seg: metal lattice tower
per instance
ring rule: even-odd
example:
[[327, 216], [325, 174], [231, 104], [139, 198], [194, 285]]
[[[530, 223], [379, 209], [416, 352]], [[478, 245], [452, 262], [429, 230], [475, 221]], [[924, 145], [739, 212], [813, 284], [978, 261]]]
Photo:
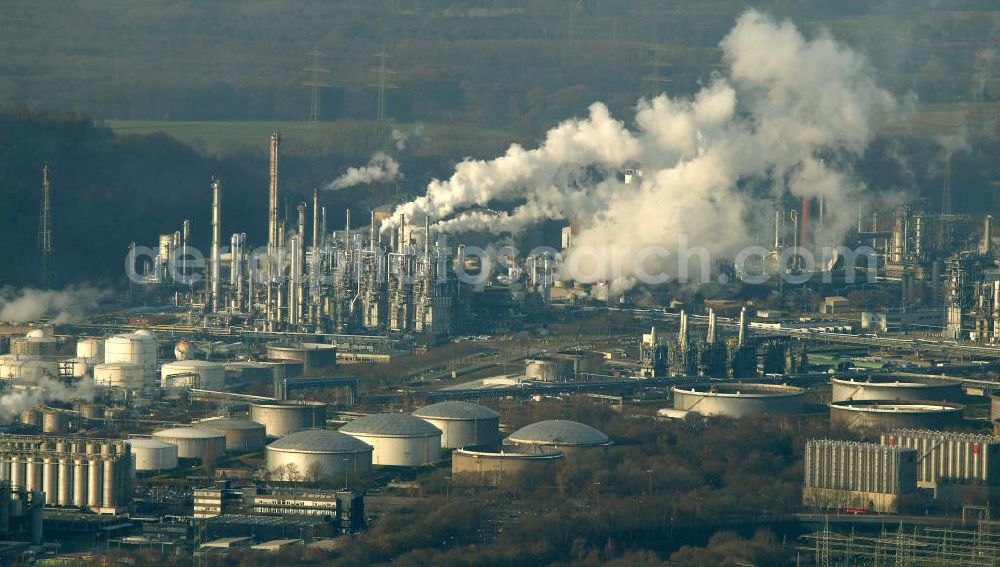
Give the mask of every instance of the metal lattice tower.
[[321, 66], [321, 60], [327, 56], [315, 48], [307, 54], [310, 58], [310, 64], [304, 70], [311, 74], [310, 79], [301, 83], [305, 86], [310, 87], [310, 115], [309, 120], [310, 124], [317, 124], [320, 120], [320, 89], [325, 88], [330, 88], [332, 85], [322, 78], [330, 73], [329, 69]]
[[384, 44], [381, 51], [374, 56], [379, 59], [379, 65], [374, 71], [376, 74], [376, 83], [370, 86], [377, 88], [377, 123], [384, 124], [386, 120], [386, 91], [390, 89], [395, 89], [399, 87], [389, 81], [389, 77], [396, 73], [389, 68], [388, 61], [392, 56], [386, 51]]
[[52, 255], [50, 196], [50, 184], [48, 175], [49, 171], [47, 164], [43, 169], [43, 192], [40, 210], [38, 237], [37, 243], [40, 254], [40, 284], [43, 289], [47, 289], [52, 286], [54, 277], [51, 253]]
[[672, 81], [662, 76], [662, 70], [672, 66], [665, 62], [666, 47], [657, 44], [649, 48], [652, 56], [650, 61], [645, 64], [651, 68], [650, 73], [641, 77], [641, 96], [648, 98], [652, 98], [663, 92], [661, 85]]

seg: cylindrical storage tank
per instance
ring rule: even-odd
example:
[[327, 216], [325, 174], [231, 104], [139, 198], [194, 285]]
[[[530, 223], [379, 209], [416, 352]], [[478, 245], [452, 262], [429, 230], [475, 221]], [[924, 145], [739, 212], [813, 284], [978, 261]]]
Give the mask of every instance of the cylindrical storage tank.
[[672, 388], [674, 399], [674, 410], [695, 411], [702, 415], [718, 415], [739, 418], [754, 414], [795, 414], [802, 413], [805, 390], [794, 386], [750, 383], [724, 384], [705, 384]]
[[282, 437], [298, 431], [325, 427], [327, 403], [311, 401], [270, 401], [268, 402], [256, 402], [251, 405], [250, 414], [250, 421], [264, 425], [267, 437]]
[[42, 327], [34, 328], [26, 334], [26, 338], [39, 338], [54, 337], [54, 331], [53, 327], [49, 326], [44, 326]]
[[271, 365], [255, 362], [235, 362], [225, 364], [226, 383], [271, 383], [273, 380], [273, 371]]
[[256, 451], [261, 449], [265, 446], [266, 436], [266, 431], [264, 426], [258, 423], [242, 419], [227, 419], [221, 418], [204, 421], [197, 423], [197, 427], [217, 431], [225, 435], [227, 451]]
[[69, 417], [66, 413], [59, 411], [43, 410], [42, 415], [42, 432], [48, 434], [62, 434], [67, 432], [69, 427]]
[[342, 481], [347, 485], [368, 474], [372, 465], [373, 446], [349, 435], [337, 431], [315, 429], [297, 432], [281, 438], [267, 446], [267, 469], [275, 480], [306, 481], [326, 480], [330, 482]]
[[141, 330], [128, 334], [117, 335], [109, 338], [105, 343], [105, 363], [117, 363], [115, 362], [137, 364], [143, 368], [144, 386], [151, 386], [156, 384], [156, 371], [158, 351], [158, 344], [155, 336], [151, 331]]
[[497, 484], [513, 476], [527, 473], [553, 475], [557, 464], [563, 460], [566, 455], [558, 449], [541, 447], [529, 453], [520, 452], [498, 451], [493, 447], [466, 446], [455, 450], [452, 454], [452, 475], [472, 475], [487, 484]]
[[202, 461], [213, 460], [225, 451], [225, 435], [217, 431], [195, 427], [179, 427], [153, 432], [152, 437], [174, 445], [178, 447], [178, 458], [202, 459]]
[[34, 358], [55, 356], [57, 343], [53, 337], [24, 337], [22, 338], [16, 338], [11, 341], [11, 347], [10, 351], [12, 355]]
[[490, 408], [473, 403], [458, 401], [447, 401], [423, 407], [412, 413], [414, 416], [424, 420], [442, 431], [441, 443], [443, 448], [452, 449], [471, 445], [493, 447], [499, 446], [499, 414]]
[[99, 419], [104, 417], [104, 406], [97, 403], [82, 403], [77, 406], [77, 408], [80, 414], [84, 419]]
[[88, 480], [87, 505], [92, 508], [98, 508], [102, 505], [103, 499], [103, 463], [101, 459], [95, 457], [88, 460]]
[[337, 350], [334, 345], [319, 343], [294, 343], [287, 345], [272, 344], [266, 346], [266, 355], [268, 359], [275, 361], [289, 361], [303, 364], [303, 374], [307, 376], [318, 375], [335, 368], [337, 363]]
[[36, 360], [14, 355], [2, 355], [0, 359], [0, 380], [15, 380], [27, 382], [35, 382], [44, 377], [49, 378], [59, 378], [59, 367], [57, 362]]
[[854, 429], [870, 429], [877, 430], [903, 428], [914, 429], [937, 429], [960, 426], [963, 419], [964, 406], [958, 403], [919, 400], [903, 401], [888, 400], [884, 401], [874, 400], [850, 401], [834, 402], [829, 405], [831, 424]]
[[36, 427], [40, 428], [42, 425], [42, 419], [41, 412], [36, 408], [28, 408], [30, 409], [23, 410], [20, 415], [20, 419], [21, 423], [27, 426]]
[[58, 494], [57, 503], [61, 506], [72, 506], [72, 491], [74, 487], [73, 468], [72, 458], [68, 455], [63, 455], [59, 457], [58, 470]]
[[95, 382], [99, 385], [110, 388], [117, 388], [129, 390], [140, 390], [146, 385], [145, 370], [142, 365], [134, 363], [122, 362], [108, 362], [96, 365], [94, 372]]
[[834, 377], [831, 381], [833, 402], [868, 400], [933, 400], [959, 402], [963, 399], [962, 381], [956, 379], [912, 374], [873, 374], [873, 375], [853, 377]]
[[104, 362], [104, 340], [96, 337], [86, 337], [78, 340], [76, 347], [76, 356], [80, 358], [92, 359], [99, 363]]
[[76, 457], [73, 462], [73, 481], [74, 481], [72, 505], [80, 507], [86, 506], [87, 502], [88, 478], [89, 465], [86, 459], [82, 457]]
[[90, 374], [90, 371], [97, 363], [96, 359], [90, 359], [77, 357], [66, 360], [65, 363], [70, 366], [72, 376], [75, 378], [81, 378]]
[[135, 472], [155, 472], [174, 469], [178, 466], [178, 446], [163, 440], [157, 439], [136, 438], [128, 440], [131, 450], [133, 464]]
[[573, 364], [572, 360], [551, 358], [545, 358], [525, 359], [525, 373], [526, 377], [534, 380], [545, 381], [567, 381], [573, 379]]
[[378, 466], [419, 466], [435, 462], [440, 458], [442, 431], [426, 421], [406, 413], [381, 413], [361, 417], [342, 426], [339, 430], [373, 446], [372, 464]]
[[990, 394], [991, 406], [991, 420], [995, 422], [1000, 419], [1000, 391], [995, 391]]
[[602, 432], [588, 425], [569, 420], [548, 420], [527, 425], [514, 432], [507, 438], [506, 443], [517, 447], [524, 452], [531, 452], [547, 447], [557, 448], [571, 457], [574, 452], [611, 446], [613, 442]]
[[58, 460], [49, 455], [45, 455], [42, 459], [42, 472], [43, 476], [42, 489], [45, 493], [45, 501], [46, 505], [56, 505], [58, 502]]
[[221, 363], [199, 360], [184, 360], [163, 364], [161, 368], [161, 387], [170, 387], [170, 376], [192, 375], [196, 378], [192, 386], [200, 389], [215, 390], [223, 389], [225, 382], [225, 365]]

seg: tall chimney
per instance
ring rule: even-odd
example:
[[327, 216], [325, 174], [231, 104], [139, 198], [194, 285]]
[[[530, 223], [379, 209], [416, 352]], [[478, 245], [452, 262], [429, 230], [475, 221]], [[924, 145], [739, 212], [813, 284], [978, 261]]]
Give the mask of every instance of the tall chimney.
[[319, 247], [319, 229], [320, 231], [319, 220], [320, 211], [319, 202], [319, 193], [318, 188], [314, 188], [313, 199], [313, 223], [312, 246], [314, 250]]
[[221, 229], [221, 182], [218, 178], [213, 177], [211, 184], [213, 198], [212, 207], [212, 234], [211, 255], [210, 259], [211, 265], [210, 269], [211, 285], [211, 306], [212, 312], [219, 312], [220, 280], [220, 251]]
[[743, 347], [746, 341], [747, 325], [747, 314], [746, 305], [741, 308], [739, 323], [738, 336], [738, 346]]
[[709, 308], [708, 313], [708, 327], [706, 339], [706, 343], [711, 345], [716, 343], [716, 315], [713, 309]]
[[688, 344], [688, 318], [687, 313], [683, 310], [681, 310], [680, 317], [680, 325], [678, 337], [678, 342], [682, 351], [686, 351]]
[[809, 235], [810, 227], [811, 205], [812, 198], [804, 197], [802, 203], [802, 213], [800, 221], [800, 234], [798, 246], [805, 248], [809, 247], [810, 240]]
[[984, 220], [982, 240], [980, 246], [980, 253], [986, 255], [991, 255], [993, 251], [992, 246], [992, 234], [993, 230], [992, 221], [992, 214], [987, 214]]
[[280, 133], [276, 131], [271, 135], [270, 142], [269, 165], [269, 229], [268, 244], [269, 252], [273, 253], [274, 248], [278, 245], [278, 234], [279, 230], [278, 221], [279, 194], [278, 179], [278, 166], [280, 139]]
[[350, 252], [351, 244], [351, 233], [350, 235], [351, 227], [351, 214], [350, 209], [346, 209], [345, 231], [344, 242], [344, 246], [346, 251]]

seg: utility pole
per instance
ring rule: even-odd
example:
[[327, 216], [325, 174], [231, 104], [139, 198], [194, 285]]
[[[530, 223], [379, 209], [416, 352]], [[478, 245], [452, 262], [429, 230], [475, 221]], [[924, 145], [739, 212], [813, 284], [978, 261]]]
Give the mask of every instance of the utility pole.
[[314, 125], [320, 121], [320, 89], [332, 87], [324, 78], [330, 73], [329, 69], [321, 66], [321, 59], [327, 57], [316, 48], [307, 54], [310, 58], [310, 64], [304, 70], [311, 74], [310, 79], [301, 83], [305, 86], [310, 87], [311, 98], [310, 99], [310, 111], [309, 124]]
[[384, 42], [381, 51], [374, 56], [379, 59], [379, 65], [374, 71], [376, 74], [376, 83], [369, 86], [377, 88], [377, 123], [381, 125], [385, 123], [386, 119], [386, 90], [399, 88], [398, 86], [390, 82], [389, 77], [396, 73], [389, 68], [388, 61], [392, 56], [386, 52]]
[[640, 95], [647, 98], [652, 98], [664, 91], [661, 85], [672, 81], [662, 76], [662, 70], [670, 67], [671, 65], [665, 61], [666, 47], [657, 44], [649, 48], [652, 55], [651, 60], [645, 64], [652, 69], [648, 74], [641, 77], [641, 91]]
[[43, 289], [49, 289], [53, 284], [54, 278], [51, 254], [52, 253], [51, 228], [50, 193], [49, 170], [47, 164], [43, 168], [43, 192], [40, 212], [38, 238], [37, 242], [41, 261], [40, 284]]

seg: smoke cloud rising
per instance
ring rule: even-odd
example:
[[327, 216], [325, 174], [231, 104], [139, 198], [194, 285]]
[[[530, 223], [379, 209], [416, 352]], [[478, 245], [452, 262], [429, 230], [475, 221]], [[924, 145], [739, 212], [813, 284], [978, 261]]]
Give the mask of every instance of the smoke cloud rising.
[[[872, 137], [872, 125], [901, 111], [894, 98], [875, 84], [865, 60], [824, 32], [807, 40], [790, 21], [778, 22], [758, 12], [747, 11], [720, 44], [725, 69], [690, 98], [674, 98], [664, 95], [638, 101], [634, 129], [613, 117], [603, 103], [593, 103], [586, 118], [568, 120], [550, 130], [536, 149], [512, 145], [503, 156], [490, 160], [469, 160], [459, 164], [450, 179], [431, 181], [425, 195], [397, 208], [382, 230], [394, 227], [401, 213], [417, 224], [428, 215], [440, 231], [518, 232], [532, 224], [551, 218], [573, 222], [577, 233], [565, 259], [620, 291], [635, 285], [634, 256], [644, 248], [704, 247], [713, 259], [732, 259], [738, 250], [755, 243], [754, 236], [772, 232], [773, 210], [763, 199], [789, 199], [797, 207], [802, 198], [823, 198], [825, 205], [824, 234], [834, 246], [852, 224], [863, 183], [853, 175], [851, 164], [865, 151]], [[675, 275], [677, 263], [654, 256], [645, 259], [645, 268]], [[472, 210], [498, 200], [519, 203], [511, 212], [498, 214]], [[623, 168], [640, 167], [644, 175], [633, 184], [626, 185], [619, 176]]]
[[[323, 190], [339, 190], [361, 184], [379, 182], [389, 182], [397, 180], [402, 177], [400, 166], [396, 160], [383, 152], [376, 152], [365, 166], [348, 168], [345, 174], [325, 186]], [[397, 143], [403, 143], [405, 148], [405, 141]]]
[[102, 301], [110, 297], [110, 292], [85, 285], [70, 286], [63, 290], [42, 290], [31, 288], [16, 289], [9, 286], [0, 288], [0, 321], [13, 322], [28, 322], [48, 319], [57, 324], [70, 323], [80, 321], [89, 313], [94, 311]]
[[94, 380], [90, 377], [84, 377], [74, 384], [68, 386], [54, 379], [43, 377], [33, 383], [32, 387], [23, 389], [12, 389], [0, 395], [0, 422], [9, 422], [16, 418], [24, 410], [41, 405], [48, 401], [74, 402], [79, 401], [93, 401], [96, 388]]

